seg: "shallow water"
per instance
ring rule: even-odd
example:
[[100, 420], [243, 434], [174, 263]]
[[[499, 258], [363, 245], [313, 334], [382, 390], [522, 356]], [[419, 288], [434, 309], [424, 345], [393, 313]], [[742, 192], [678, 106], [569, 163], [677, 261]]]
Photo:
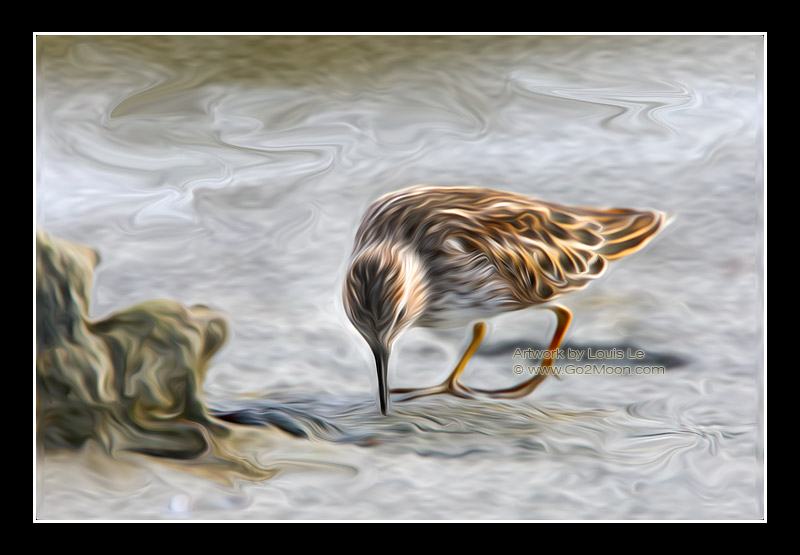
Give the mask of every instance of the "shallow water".
[[[156, 297], [208, 305], [228, 316], [233, 337], [213, 361], [204, 387], [209, 407], [252, 423], [270, 422], [298, 438], [263, 453], [263, 459], [293, 462], [272, 480], [225, 489], [190, 474], [141, 459], [99, 462], [91, 453], [53, 455], [39, 469], [38, 518], [401, 519], [753, 519], [762, 517], [760, 324], [761, 38], [752, 36], [346, 37], [65, 37], [45, 36], [37, 40], [37, 226], [100, 251], [91, 312], [96, 318]], [[667, 371], [658, 375], [571, 375], [548, 381], [530, 397], [513, 403], [433, 398], [394, 404], [395, 414], [381, 418], [376, 405], [376, 380], [367, 347], [343, 315], [338, 292], [360, 213], [381, 194], [417, 183], [490, 186], [568, 204], [662, 209], [677, 216], [673, 224], [641, 252], [615, 263], [603, 279], [563, 301], [576, 314], [564, 347], [588, 348], [635, 347]], [[514, 349], [544, 348], [555, 325], [549, 311], [527, 311], [498, 318], [463, 379], [472, 386], [501, 387], [516, 383]], [[390, 371], [396, 387], [431, 385], [446, 377], [467, 341], [468, 330], [413, 330], [399, 341]]]

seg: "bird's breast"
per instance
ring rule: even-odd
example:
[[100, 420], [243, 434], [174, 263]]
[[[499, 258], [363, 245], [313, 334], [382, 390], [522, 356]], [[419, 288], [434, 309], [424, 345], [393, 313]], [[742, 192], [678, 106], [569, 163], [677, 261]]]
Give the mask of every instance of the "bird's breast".
[[465, 265], [449, 267], [449, 271], [435, 273], [428, 283], [427, 307], [417, 323], [418, 327], [441, 328], [452, 328], [461, 327], [479, 320], [485, 320], [503, 313], [524, 308], [514, 296], [507, 284], [491, 269]]

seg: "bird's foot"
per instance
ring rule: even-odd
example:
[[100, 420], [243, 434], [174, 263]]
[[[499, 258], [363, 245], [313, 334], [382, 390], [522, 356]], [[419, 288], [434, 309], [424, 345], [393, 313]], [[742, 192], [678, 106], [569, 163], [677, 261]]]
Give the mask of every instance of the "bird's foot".
[[449, 394], [461, 398], [474, 398], [472, 391], [468, 388], [455, 381], [447, 381], [439, 385], [426, 388], [408, 388], [392, 389], [390, 394], [399, 396], [396, 401], [401, 402], [423, 397], [444, 394]]
[[518, 399], [526, 396], [532, 393], [550, 374], [546, 373], [542, 373], [537, 375], [530, 379], [516, 386], [509, 388], [493, 390], [475, 389], [471, 389], [470, 391], [474, 398], [491, 399]]
[[465, 399], [483, 400], [498, 399], [519, 399], [532, 393], [544, 380], [550, 374], [544, 373], [513, 387], [504, 389], [490, 390], [475, 388], [470, 388], [461, 384], [457, 381], [447, 381], [439, 385], [426, 388], [414, 388], [392, 389], [390, 394], [399, 396], [396, 401], [401, 402], [423, 397], [444, 394], [448, 394]]

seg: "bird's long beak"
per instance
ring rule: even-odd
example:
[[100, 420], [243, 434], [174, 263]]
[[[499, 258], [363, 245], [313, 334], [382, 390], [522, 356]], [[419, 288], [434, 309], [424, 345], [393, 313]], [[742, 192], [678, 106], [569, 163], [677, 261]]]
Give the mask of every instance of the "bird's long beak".
[[378, 381], [378, 389], [380, 409], [383, 415], [387, 414], [389, 402], [389, 395], [388, 380], [387, 380], [389, 352], [385, 347], [380, 346], [378, 347], [373, 347], [373, 353], [375, 357]]

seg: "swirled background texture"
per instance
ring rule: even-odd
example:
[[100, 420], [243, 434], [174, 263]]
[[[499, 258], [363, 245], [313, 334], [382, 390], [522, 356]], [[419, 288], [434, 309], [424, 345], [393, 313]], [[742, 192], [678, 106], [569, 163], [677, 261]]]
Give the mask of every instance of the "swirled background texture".
[[[112, 458], [88, 445], [77, 451], [42, 454], [37, 467], [37, 518], [51, 519], [750, 519], [763, 518], [761, 319], [762, 123], [762, 37], [744, 36], [40, 36], [37, 40], [37, 228], [100, 252], [88, 314], [96, 320], [150, 299], [170, 299], [187, 306], [204, 304], [226, 317], [230, 338], [211, 361], [201, 390], [206, 407], [226, 418], [294, 436], [292, 442], [264, 446], [259, 460], [282, 470], [270, 479], [240, 482], [233, 487], [140, 456]], [[383, 418], [376, 409], [376, 380], [367, 347], [345, 318], [340, 301], [341, 280], [360, 214], [379, 195], [417, 183], [489, 186], [567, 204], [653, 208], [675, 214], [675, 222], [642, 252], [620, 262], [600, 281], [563, 301], [576, 314], [565, 347], [636, 347], [667, 372], [659, 375], [576, 375], [550, 380], [526, 400], [488, 403], [434, 397], [396, 405], [394, 414]], [[465, 383], [493, 389], [516, 383], [514, 349], [545, 346], [554, 327], [550, 312], [530, 310], [492, 320], [490, 334], [464, 376]], [[468, 338], [469, 330], [414, 330], [399, 341], [389, 373], [396, 387], [430, 386], [449, 374]]]

